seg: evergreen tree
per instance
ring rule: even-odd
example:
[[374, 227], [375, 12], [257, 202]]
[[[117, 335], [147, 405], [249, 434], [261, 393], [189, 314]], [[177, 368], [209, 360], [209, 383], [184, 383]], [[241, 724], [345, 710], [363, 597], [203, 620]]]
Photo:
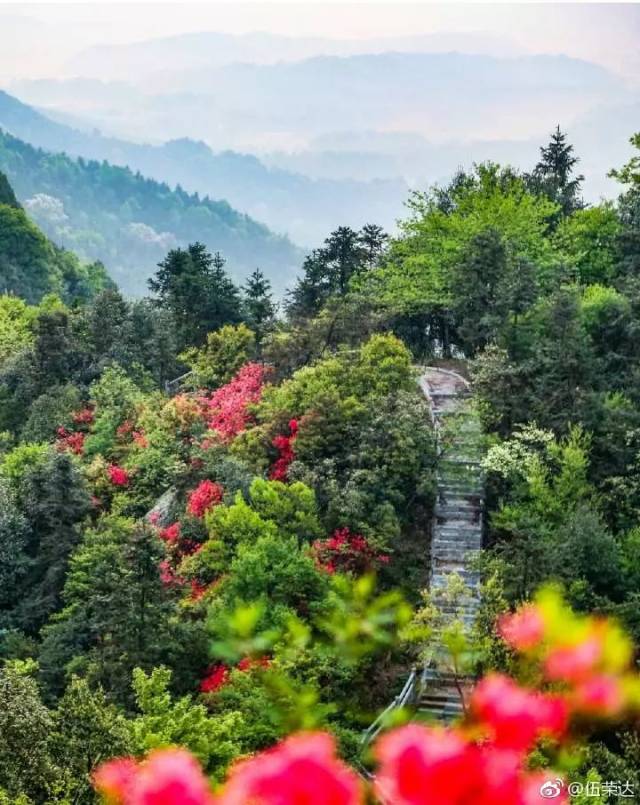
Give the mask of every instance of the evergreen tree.
[[622, 272], [631, 278], [637, 276], [640, 271], [640, 132], [631, 137], [630, 141], [636, 152], [622, 168], [612, 170], [609, 175], [619, 181], [625, 188], [625, 192], [620, 196], [619, 205], [620, 215], [623, 227], [619, 237], [619, 243], [620, 259]]
[[300, 319], [313, 316], [319, 311], [331, 292], [328, 281], [325, 262], [322, 250], [315, 250], [305, 258], [302, 268], [303, 275], [298, 281], [296, 285], [288, 294], [286, 306], [289, 317], [293, 319]]
[[545, 195], [560, 206], [560, 214], [554, 218], [566, 217], [584, 206], [581, 196], [581, 185], [584, 180], [584, 175], [574, 175], [574, 170], [580, 159], [574, 155], [574, 148], [567, 140], [567, 135], [557, 126], [548, 145], [540, 147], [541, 157], [528, 180], [530, 186], [533, 191]]
[[34, 670], [34, 663], [9, 662], [0, 671], [0, 788], [11, 796], [10, 803], [20, 803], [20, 795], [27, 795], [36, 803], [52, 802], [49, 796], [56, 773], [48, 744], [52, 723], [51, 715], [42, 701], [38, 687], [30, 672]]
[[188, 246], [186, 250], [178, 249], [170, 251], [164, 261], [159, 264], [159, 270], [149, 282], [149, 287], [158, 297], [157, 304], [171, 312], [177, 329], [181, 348], [204, 343], [207, 333], [215, 330], [226, 324], [235, 324], [241, 320], [241, 302], [238, 290], [224, 269], [225, 262], [219, 252], [212, 256], [200, 242]]
[[365, 263], [369, 269], [375, 268], [381, 257], [384, 253], [389, 237], [380, 226], [373, 224], [367, 224], [363, 226], [360, 234], [360, 238], [365, 257]]
[[45, 458], [26, 470], [20, 484], [19, 501], [28, 526], [28, 537], [25, 551], [29, 561], [28, 571], [24, 585], [24, 591], [17, 609], [17, 621], [28, 633], [36, 633], [60, 604], [60, 596], [65, 580], [69, 557], [80, 538], [79, 526], [90, 510], [90, 499], [80, 472], [74, 461], [67, 453], [50, 452]]
[[112, 516], [102, 520], [95, 529], [88, 531], [72, 559], [64, 590], [65, 607], [53, 623], [46, 627], [40, 661], [43, 677], [52, 693], [63, 690], [65, 681], [65, 669], [70, 664], [109, 691], [111, 696], [121, 702], [131, 702], [131, 673], [136, 666], [150, 669], [162, 662], [170, 652], [175, 651], [169, 631], [170, 599], [160, 577], [160, 563], [164, 556], [163, 546], [154, 529], [144, 524], [137, 525], [129, 519]]
[[12, 188], [5, 174], [0, 171], [0, 203], [12, 207], [19, 208], [20, 206]]
[[256, 340], [259, 344], [273, 325], [276, 311], [271, 290], [271, 283], [259, 269], [255, 269], [247, 280], [243, 289], [243, 308], [245, 321], [256, 336]]
[[377, 225], [367, 224], [360, 232], [346, 226], [337, 228], [325, 241], [322, 248], [315, 250], [305, 260], [303, 266], [303, 275], [289, 295], [287, 311], [291, 318], [301, 318], [316, 315], [331, 296], [344, 297], [349, 290], [352, 279], [375, 267], [383, 251], [388, 236]]
[[92, 360], [97, 364], [115, 358], [117, 360], [122, 350], [124, 335], [123, 329], [128, 316], [128, 305], [120, 292], [116, 289], [109, 289], [100, 293], [88, 307], [85, 319]]
[[59, 783], [68, 801], [78, 805], [94, 805], [95, 797], [91, 776], [97, 765], [111, 758], [132, 754], [131, 725], [118, 708], [108, 701], [102, 688], [92, 690], [86, 680], [74, 676], [52, 715], [52, 725], [48, 742], [52, 757], [64, 782]]
[[34, 351], [35, 367], [37, 384], [43, 391], [53, 384], [66, 382], [80, 368], [82, 352], [71, 328], [70, 316], [66, 308], [40, 311], [34, 325], [35, 336]]
[[1, 484], [0, 489], [0, 630], [11, 625], [11, 614], [24, 592], [24, 579], [27, 573], [29, 561], [25, 552], [28, 530], [26, 521], [18, 509], [11, 493], [6, 484]]
[[468, 355], [473, 355], [495, 338], [504, 321], [506, 313], [504, 301], [500, 292], [507, 273], [507, 255], [505, 246], [499, 233], [492, 228], [474, 237], [463, 260], [455, 269], [452, 286], [453, 298], [452, 305], [460, 341], [463, 348]]

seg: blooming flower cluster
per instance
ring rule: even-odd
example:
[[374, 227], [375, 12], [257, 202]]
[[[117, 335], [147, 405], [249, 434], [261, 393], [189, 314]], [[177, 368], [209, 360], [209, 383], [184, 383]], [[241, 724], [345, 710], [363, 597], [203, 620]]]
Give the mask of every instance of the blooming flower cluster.
[[[373, 783], [380, 800], [398, 805], [532, 805], [553, 799], [558, 803], [569, 803], [562, 777], [549, 770], [530, 771], [526, 763], [531, 750], [544, 738], [548, 751], [565, 749], [569, 745], [573, 720], [577, 716], [583, 731], [585, 715], [613, 719], [640, 708], [640, 678], [632, 670], [632, 646], [614, 622], [574, 614], [554, 590], [545, 590], [534, 603], [503, 619], [498, 626], [507, 643], [535, 670], [543, 685], [542, 690], [523, 687], [509, 677], [495, 673], [484, 678], [473, 691], [465, 720], [453, 727], [410, 725], [388, 732], [377, 742], [374, 751], [378, 764]], [[357, 775], [336, 758], [333, 738], [320, 732], [294, 735], [272, 749], [235, 765], [224, 788], [212, 798], [201, 772], [188, 755], [180, 750], [155, 751], [139, 766], [128, 760], [113, 761], [97, 770], [95, 784], [114, 805], [298, 805], [363, 805], [365, 793]], [[230, 670], [218, 665], [210, 674], [207, 689], [219, 689], [227, 681]], [[553, 682], [553, 692], [543, 689], [547, 681]], [[157, 775], [148, 773], [157, 766]]]
[[[210, 667], [207, 672], [199, 687], [200, 692], [205, 693], [214, 693], [226, 685], [229, 680], [230, 674], [232, 669], [228, 666], [223, 664], [219, 664]], [[265, 657], [258, 658], [246, 657], [237, 662], [236, 669], [243, 672], [249, 671], [255, 668], [267, 668], [270, 664], [269, 658]]]
[[615, 622], [608, 619], [576, 615], [553, 589], [541, 592], [533, 604], [523, 607], [515, 614], [502, 619], [499, 626], [502, 637], [509, 645], [542, 670], [543, 677], [561, 691], [573, 713], [580, 716], [607, 718], [616, 717], [631, 709], [640, 708], [640, 678], [630, 670], [633, 653], [632, 643]]
[[359, 805], [363, 803], [362, 786], [357, 776], [344, 764], [336, 758], [334, 740], [328, 735], [320, 733], [303, 733], [289, 738], [276, 747], [252, 759], [238, 764], [232, 771], [226, 786], [217, 801], [217, 805], [247, 805], [252, 802], [258, 805], [305, 805], [309, 803], [323, 803], [327, 805]]
[[111, 761], [99, 767], [94, 776], [94, 785], [110, 805], [214, 805], [215, 801], [210, 791], [208, 782], [195, 759], [185, 750], [171, 748], [154, 750], [144, 762], [138, 764], [133, 759], [127, 758]]
[[[167, 557], [160, 564], [160, 570], [161, 580], [165, 586], [181, 585], [187, 582], [178, 574], [177, 569], [182, 559], [186, 556], [194, 554], [201, 548], [202, 544], [183, 535], [180, 521], [159, 530], [158, 535], [163, 541], [167, 549]], [[192, 581], [192, 593], [196, 590], [194, 586]], [[202, 589], [202, 595], [206, 589], [206, 587]]]
[[315, 802], [331, 805], [362, 805], [362, 786], [357, 776], [335, 756], [335, 744], [330, 736], [318, 732], [292, 736], [275, 748], [235, 767], [224, 790], [217, 796], [212, 795], [206, 779], [195, 760], [182, 749], [155, 750], [140, 764], [128, 758], [111, 761], [101, 766], [94, 775], [94, 785], [110, 805], [308, 805]]
[[329, 539], [315, 541], [312, 546], [312, 553], [317, 565], [329, 573], [341, 572], [346, 573], [362, 574], [370, 570], [379, 564], [386, 564], [389, 560], [388, 556], [377, 551], [371, 546], [366, 538], [361, 535], [352, 533], [348, 527], [335, 530]]
[[204, 409], [208, 427], [212, 430], [216, 431], [225, 442], [229, 442], [245, 429], [252, 420], [249, 410], [249, 406], [258, 402], [261, 396], [266, 372], [265, 367], [255, 363], [246, 363], [237, 373], [230, 382], [216, 390], [208, 397], [203, 397], [200, 401]]
[[287, 481], [289, 467], [295, 458], [293, 444], [296, 438], [298, 431], [298, 421], [292, 418], [289, 422], [289, 435], [279, 435], [274, 438], [272, 444], [278, 451], [279, 455], [272, 467], [270, 473], [271, 480]]
[[87, 406], [86, 407], [74, 412], [72, 416], [74, 423], [79, 426], [85, 426], [87, 427], [93, 424], [95, 417], [93, 407]]
[[200, 692], [205, 693], [212, 693], [217, 691], [225, 685], [228, 681], [230, 672], [230, 668], [222, 663], [209, 668], [206, 675], [202, 680], [199, 687]]
[[125, 487], [129, 485], [130, 481], [129, 473], [123, 468], [115, 464], [112, 464], [107, 467], [107, 472], [109, 480], [114, 486]]
[[82, 455], [84, 448], [85, 433], [79, 431], [69, 431], [63, 427], [57, 428], [56, 449], [60, 451], [69, 451], [77, 455]]
[[[384, 735], [375, 748], [379, 765], [375, 786], [383, 801], [399, 805], [489, 805], [530, 805], [546, 802], [539, 790], [548, 778], [548, 772], [524, 772], [521, 754], [510, 748], [471, 741], [458, 730], [412, 724]], [[555, 802], [566, 804], [568, 800], [561, 789]]]
[[141, 448], [147, 448], [149, 444], [147, 437], [142, 429], [137, 429], [131, 420], [125, 420], [116, 430], [117, 437], [122, 441], [126, 441], [130, 439], [135, 445]]
[[223, 488], [218, 484], [209, 480], [203, 480], [195, 489], [190, 492], [187, 503], [187, 512], [192, 515], [199, 518], [203, 517], [206, 512], [214, 506], [219, 504], [222, 500], [224, 492]]

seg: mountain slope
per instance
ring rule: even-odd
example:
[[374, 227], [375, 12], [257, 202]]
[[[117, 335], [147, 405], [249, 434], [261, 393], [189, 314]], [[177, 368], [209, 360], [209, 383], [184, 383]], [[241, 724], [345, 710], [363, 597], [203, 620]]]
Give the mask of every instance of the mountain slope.
[[146, 281], [168, 249], [199, 240], [228, 258], [230, 273], [240, 280], [259, 264], [280, 291], [295, 273], [300, 257], [297, 249], [286, 238], [273, 234], [267, 227], [236, 211], [227, 202], [215, 202], [146, 178], [128, 169], [53, 153], [37, 149], [4, 132], [0, 132], [0, 169], [6, 173], [25, 209], [54, 241], [70, 247], [85, 259], [103, 261], [112, 276], [125, 293], [137, 295], [146, 292]]
[[65, 301], [86, 300], [99, 290], [111, 285], [101, 264], [82, 265], [75, 255], [54, 245], [29, 218], [17, 201], [11, 185], [4, 174], [0, 172], [0, 292], [14, 294], [31, 303], [38, 302], [47, 293], [58, 293]]
[[314, 245], [339, 225], [350, 225], [357, 229], [371, 220], [389, 229], [400, 214], [408, 189], [404, 180], [392, 178], [382, 181], [312, 179], [289, 171], [268, 167], [255, 157], [230, 151], [215, 153], [205, 144], [184, 138], [159, 145], [138, 144], [79, 130], [56, 122], [4, 92], [0, 91], [0, 126], [33, 145], [52, 151], [63, 151], [73, 156], [104, 160], [139, 171], [145, 175], [173, 185], [179, 184], [187, 190], [225, 199], [234, 207], [244, 211], [278, 231], [285, 231], [299, 243]]

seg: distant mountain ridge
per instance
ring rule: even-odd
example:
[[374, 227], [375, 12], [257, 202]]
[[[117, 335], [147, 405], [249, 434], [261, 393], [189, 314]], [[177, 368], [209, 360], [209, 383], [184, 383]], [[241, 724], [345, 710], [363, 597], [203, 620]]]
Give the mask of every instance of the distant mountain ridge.
[[287, 238], [277, 235], [248, 216], [237, 212], [228, 203], [200, 197], [144, 177], [126, 168], [114, 166], [106, 162], [76, 160], [65, 154], [42, 150], [0, 130], [0, 170], [6, 173], [19, 199], [29, 214], [53, 241], [72, 249], [85, 260], [102, 260], [115, 281], [127, 294], [140, 295], [146, 293], [146, 281], [168, 249], [199, 240], [212, 250], [218, 250], [227, 258], [229, 270], [236, 280], [243, 280], [256, 266], [260, 266], [280, 293], [292, 279], [300, 263], [301, 253]]
[[212, 68], [232, 63], [247, 62], [258, 64], [298, 61], [321, 55], [332, 56], [345, 56], [394, 51], [403, 52], [439, 52], [462, 51], [469, 53], [487, 53], [506, 55], [516, 55], [524, 52], [523, 47], [504, 37], [485, 32], [443, 32], [410, 36], [381, 36], [365, 39], [335, 39], [319, 36], [291, 36], [262, 32], [231, 34], [212, 31], [179, 34], [126, 44], [94, 46], [75, 55], [65, 66], [71, 75], [130, 80], [133, 70], [139, 79], [158, 72], [158, 65], [169, 59], [176, 70]]
[[600, 103], [628, 102], [631, 91], [624, 80], [594, 63], [561, 55], [498, 56], [463, 53], [380, 52], [347, 56], [321, 55], [301, 60], [262, 64], [244, 62], [183, 69], [172, 61], [169, 54], [155, 63], [160, 70], [148, 81], [132, 70], [116, 101], [113, 94], [119, 86], [109, 82], [95, 85], [88, 94], [81, 90], [86, 78], [52, 82], [18, 82], [10, 89], [27, 102], [85, 116], [103, 130], [124, 139], [146, 140], [151, 132], [161, 141], [185, 137], [203, 140], [214, 149], [231, 148], [258, 154], [275, 150], [304, 150], [314, 138], [338, 131], [416, 132], [436, 143], [452, 139], [509, 139], [544, 135], [561, 117], [567, 126]]
[[82, 131], [59, 123], [0, 90], [0, 126], [32, 145], [52, 151], [62, 151], [72, 156], [103, 160], [139, 171], [146, 176], [220, 199], [264, 222], [276, 231], [285, 232], [301, 244], [313, 246], [339, 225], [346, 224], [358, 228], [371, 220], [390, 229], [401, 212], [409, 188], [401, 178], [371, 181], [314, 179], [292, 172], [266, 166], [254, 156], [228, 151], [214, 153], [205, 143], [183, 138], [160, 145], [138, 144], [92, 132]]

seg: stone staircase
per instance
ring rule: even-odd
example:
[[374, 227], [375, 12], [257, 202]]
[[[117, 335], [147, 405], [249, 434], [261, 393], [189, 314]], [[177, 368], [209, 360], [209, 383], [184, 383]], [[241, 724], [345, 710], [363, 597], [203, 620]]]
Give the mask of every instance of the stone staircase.
[[[479, 581], [477, 572], [470, 567], [471, 560], [482, 547], [484, 486], [480, 464], [482, 453], [480, 424], [470, 409], [470, 393], [468, 384], [460, 375], [443, 369], [427, 367], [421, 373], [420, 384], [430, 404], [431, 414], [438, 442], [437, 495], [431, 541], [431, 570], [430, 589], [433, 601], [443, 614], [460, 619], [468, 626], [472, 624], [477, 610]], [[464, 595], [451, 602], [447, 593], [449, 578], [453, 574], [460, 578], [467, 589]]]
[[[480, 462], [482, 457], [482, 435], [479, 422], [469, 405], [471, 396], [467, 381], [456, 373], [438, 368], [426, 367], [420, 371], [419, 383], [428, 402], [438, 444], [437, 493], [430, 548], [431, 560], [430, 593], [444, 621], [460, 621], [468, 628], [474, 623], [479, 603], [479, 575], [472, 567], [472, 559], [482, 547], [484, 497], [484, 480]], [[473, 686], [473, 679], [456, 675], [446, 663], [439, 660], [437, 649], [433, 660], [423, 668], [413, 670], [400, 694], [363, 734], [362, 743], [363, 749], [370, 745], [392, 717], [394, 710], [407, 707], [414, 709], [418, 715], [447, 722], [464, 715], [464, 704]], [[457, 577], [457, 590], [456, 595], [451, 595], [451, 579]]]

